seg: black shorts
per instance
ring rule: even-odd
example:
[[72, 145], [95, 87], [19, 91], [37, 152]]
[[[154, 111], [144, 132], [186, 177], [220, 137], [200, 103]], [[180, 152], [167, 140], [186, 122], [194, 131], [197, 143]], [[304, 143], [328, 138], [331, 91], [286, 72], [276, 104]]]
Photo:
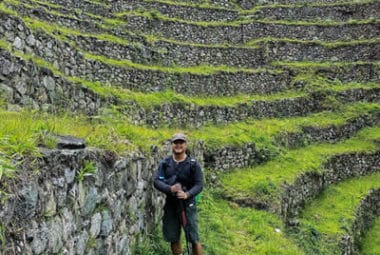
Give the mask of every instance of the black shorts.
[[[166, 204], [164, 208], [163, 225], [163, 233], [164, 237], [167, 242], [175, 242], [180, 240], [181, 230], [182, 226], [181, 221], [181, 211], [177, 205]], [[195, 243], [199, 242], [198, 227], [197, 213], [197, 209], [195, 203], [187, 206], [186, 209], [187, 226], [186, 227], [189, 234], [189, 240], [191, 243]]]

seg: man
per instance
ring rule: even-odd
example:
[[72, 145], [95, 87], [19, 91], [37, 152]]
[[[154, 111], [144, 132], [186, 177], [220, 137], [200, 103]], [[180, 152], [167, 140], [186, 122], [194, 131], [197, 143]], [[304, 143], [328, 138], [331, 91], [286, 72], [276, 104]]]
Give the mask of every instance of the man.
[[199, 241], [196, 203], [195, 196], [201, 192], [203, 188], [203, 181], [202, 172], [199, 164], [195, 159], [190, 157], [186, 154], [187, 142], [186, 136], [181, 133], [173, 134], [171, 141], [172, 145], [172, 155], [161, 161], [157, 172], [154, 179], [154, 187], [160, 191], [166, 194], [166, 202], [164, 207], [163, 226], [163, 232], [165, 240], [171, 243], [172, 255], [182, 255], [182, 250], [180, 236], [182, 223], [181, 212], [181, 205], [185, 207], [187, 225], [186, 227], [188, 235], [186, 235], [187, 241], [191, 242], [193, 250], [193, 255], [202, 255], [202, 247]]

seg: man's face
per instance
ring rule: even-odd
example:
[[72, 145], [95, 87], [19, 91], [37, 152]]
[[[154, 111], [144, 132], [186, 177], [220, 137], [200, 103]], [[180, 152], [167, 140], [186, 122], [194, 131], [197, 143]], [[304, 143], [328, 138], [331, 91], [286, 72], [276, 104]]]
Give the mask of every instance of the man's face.
[[185, 141], [181, 140], [177, 140], [173, 142], [172, 143], [172, 150], [174, 154], [182, 154], [182, 153], [186, 152], [187, 145]]

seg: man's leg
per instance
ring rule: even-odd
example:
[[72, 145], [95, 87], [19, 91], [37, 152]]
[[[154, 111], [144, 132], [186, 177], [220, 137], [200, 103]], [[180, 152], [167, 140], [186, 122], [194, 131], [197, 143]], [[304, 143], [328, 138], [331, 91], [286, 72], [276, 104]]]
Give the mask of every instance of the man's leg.
[[171, 242], [171, 246], [172, 254], [175, 255], [182, 255], [182, 251], [181, 242], [179, 241], [175, 241], [177, 242]]
[[193, 243], [192, 245], [193, 251], [193, 255], [200, 255], [204, 254], [202, 252], [202, 247], [200, 243], [201, 242], [196, 242], [198, 243]]

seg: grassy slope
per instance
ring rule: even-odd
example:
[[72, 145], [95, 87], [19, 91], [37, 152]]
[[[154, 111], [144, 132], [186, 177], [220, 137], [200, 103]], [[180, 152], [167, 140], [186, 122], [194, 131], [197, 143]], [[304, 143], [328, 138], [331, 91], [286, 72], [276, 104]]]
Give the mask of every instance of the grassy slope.
[[199, 207], [200, 227], [202, 242], [206, 244], [205, 250], [205, 254], [212, 255], [231, 255], [229, 254], [239, 255], [258, 254], [299, 255], [304, 254], [294, 243], [285, 236], [284, 231], [284, 226], [280, 219], [276, 215], [265, 212], [247, 208], [239, 208], [209, 193], [212, 192], [205, 192], [203, 200]]
[[[307, 205], [300, 217], [300, 229], [298, 233], [293, 235], [299, 244], [310, 254], [337, 254], [340, 252], [339, 247], [339, 242], [342, 234], [347, 233], [353, 223], [355, 212], [360, 202], [368, 193], [370, 189], [376, 188], [380, 188], [380, 173], [379, 172], [366, 176], [349, 180], [329, 187], [316, 199]], [[377, 234], [374, 236], [369, 233], [367, 238], [374, 238]]]
[[364, 237], [362, 244], [361, 254], [364, 255], [379, 255], [380, 253], [380, 217], [378, 217], [374, 223], [374, 224], [370, 230], [368, 231]]
[[302, 148], [288, 151], [271, 161], [256, 167], [248, 169], [239, 169], [223, 176], [222, 179], [227, 195], [236, 198], [252, 197], [271, 202], [276, 198], [281, 191], [280, 184], [284, 182], [291, 182], [303, 172], [316, 170], [319, 171], [322, 164], [330, 157], [336, 154], [340, 154], [352, 152], [373, 151], [379, 147], [372, 141], [375, 139], [380, 139], [380, 127], [368, 128], [362, 130], [355, 136], [349, 139], [334, 144], [328, 143], [315, 144]]

